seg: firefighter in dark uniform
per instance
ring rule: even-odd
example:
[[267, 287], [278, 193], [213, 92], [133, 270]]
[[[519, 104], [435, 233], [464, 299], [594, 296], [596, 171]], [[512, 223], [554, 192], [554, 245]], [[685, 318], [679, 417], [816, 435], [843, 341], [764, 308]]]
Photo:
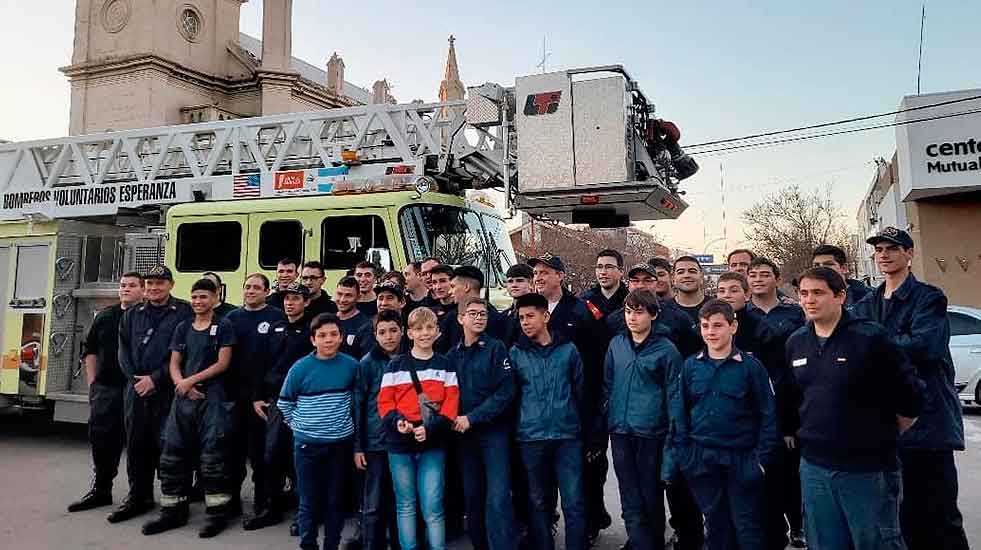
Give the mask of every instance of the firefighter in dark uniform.
[[171, 343], [170, 375], [175, 387], [175, 397], [164, 429], [164, 442], [159, 468], [161, 487], [161, 506], [159, 518], [146, 523], [142, 530], [144, 535], [153, 535], [187, 524], [189, 512], [189, 495], [193, 466], [200, 465], [200, 478], [205, 494], [207, 521], [199, 533], [200, 538], [211, 538], [223, 531], [227, 523], [228, 505], [232, 502], [229, 459], [234, 428], [234, 399], [225, 383], [235, 341], [234, 327], [227, 319], [218, 319], [213, 311], [219, 300], [218, 288], [213, 280], [205, 278], [195, 282], [191, 289], [191, 305], [196, 317], [181, 322], [174, 331]]
[[265, 461], [268, 506], [243, 522], [244, 530], [256, 530], [281, 522], [285, 498], [283, 490], [287, 476], [293, 479], [292, 466], [292, 432], [284, 422], [282, 415], [275, 403], [290, 368], [295, 362], [313, 351], [309, 330], [310, 319], [306, 312], [306, 307], [309, 303], [309, 290], [297, 280], [279, 290], [282, 296], [286, 320], [275, 325], [270, 329], [269, 352], [270, 359], [262, 382], [256, 390], [253, 403], [254, 411], [266, 419]]
[[90, 415], [88, 425], [94, 468], [94, 477], [89, 492], [68, 507], [69, 512], [83, 511], [112, 503], [112, 484], [117, 472], [125, 441], [123, 398], [126, 379], [119, 367], [118, 356], [119, 325], [124, 311], [138, 304], [143, 298], [143, 276], [131, 271], [120, 278], [118, 293], [120, 303], [103, 309], [95, 317], [84, 343], [83, 358], [89, 390]]
[[176, 327], [180, 322], [191, 317], [192, 312], [188, 303], [170, 295], [174, 285], [172, 272], [166, 266], [155, 266], [145, 276], [145, 301], [142, 305], [128, 309], [121, 317], [119, 335], [119, 365], [128, 381], [124, 391], [124, 414], [126, 433], [127, 470], [129, 481], [129, 493], [122, 505], [107, 518], [113, 524], [141, 515], [152, 509], [154, 476], [157, 469], [161, 452], [163, 426], [170, 408], [173, 392], [173, 386], [169, 377], [170, 341]]

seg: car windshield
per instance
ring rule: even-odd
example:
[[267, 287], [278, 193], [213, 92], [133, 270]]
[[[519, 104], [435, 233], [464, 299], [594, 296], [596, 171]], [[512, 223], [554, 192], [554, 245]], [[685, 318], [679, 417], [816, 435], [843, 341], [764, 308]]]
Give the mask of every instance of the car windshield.
[[400, 213], [400, 223], [408, 258], [412, 261], [417, 261], [431, 255], [450, 265], [469, 265], [478, 267], [484, 274], [488, 285], [496, 286], [503, 283], [503, 272], [513, 263], [514, 253], [502, 221], [489, 215], [478, 215], [475, 211], [453, 206], [430, 204], [408, 206]]

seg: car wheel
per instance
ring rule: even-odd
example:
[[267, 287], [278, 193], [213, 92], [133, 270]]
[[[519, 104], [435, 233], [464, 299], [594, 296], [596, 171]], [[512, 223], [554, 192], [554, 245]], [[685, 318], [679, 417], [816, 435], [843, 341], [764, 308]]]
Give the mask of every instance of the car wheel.
[[976, 383], [975, 388], [975, 396], [974, 405], [981, 405], [981, 383]]

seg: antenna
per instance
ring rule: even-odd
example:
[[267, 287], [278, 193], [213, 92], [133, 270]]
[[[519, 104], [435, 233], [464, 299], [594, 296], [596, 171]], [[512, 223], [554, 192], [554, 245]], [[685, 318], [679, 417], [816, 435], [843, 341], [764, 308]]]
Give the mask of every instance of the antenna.
[[536, 67], [541, 68], [543, 75], [546, 71], [546, 62], [551, 53], [547, 51], [546, 42], [546, 35], [543, 35], [542, 50], [542, 54], [540, 62]]
[[925, 0], [921, 7], [921, 20], [919, 40], [918, 66], [917, 69], [917, 95], [921, 94], [921, 77], [922, 65], [923, 45], [924, 37], [925, 15]]

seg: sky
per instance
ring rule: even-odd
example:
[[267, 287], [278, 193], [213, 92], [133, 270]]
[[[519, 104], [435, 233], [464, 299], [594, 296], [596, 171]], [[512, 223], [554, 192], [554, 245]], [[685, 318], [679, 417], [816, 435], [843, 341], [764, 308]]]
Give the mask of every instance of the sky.
[[[915, 93], [921, 0], [743, 1], [571, 1], [535, 3], [500, 0], [485, 3], [432, 0], [408, 3], [386, 0], [361, 3], [296, 0], [293, 9], [293, 55], [321, 66], [335, 50], [345, 59], [346, 79], [365, 87], [386, 77], [399, 101], [435, 100], [443, 73], [448, 35], [455, 35], [461, 78], [467, 86], [490, 81], [512, 86], [514, 77], [539, 72], [543, 37], [547, 40], [547, 70], [622, 63], [656, 104], [658, 116], [678, 123], [687, 144], [895, 110], [904, 95]], [[698, 157], [701, 172], [682, 183], [690, 208], [678, 219], [647, 224], [668, 246], [719, 254], [744, 242], [740, 214], [765, 195], [795, 183], [806, 191], [830, 189], [846, 215], [843, 223], [853, 227], [860, 200], [870, 185], [876, 157], [890, 158], [895, 148], [895, 131], [887, 129], [751, 151]], [[69, 105], [67, 80], [57, 69], [70, 63], [75, 3], [68, 0], [0, 1], [0, 139], [19, 140], [55, 137], [67, 134]], [[921, 79], [923, 93], [981, 87], [981, 43], [977, 39], [977, 21], [981, 20], [981, 2], [962, 0], [928, 0]], [[261, 38], [261, 1], [251, 0], [242, 7], [240, 30]]]

